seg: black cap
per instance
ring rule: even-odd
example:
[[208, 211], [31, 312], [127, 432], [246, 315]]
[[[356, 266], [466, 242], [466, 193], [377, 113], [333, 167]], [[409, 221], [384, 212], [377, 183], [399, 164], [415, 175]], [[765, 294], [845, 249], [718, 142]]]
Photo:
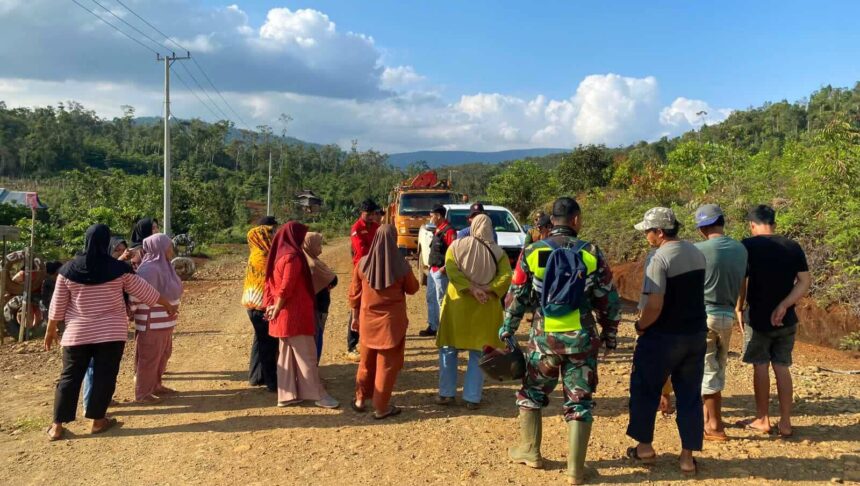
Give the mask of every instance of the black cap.
[[432, 208], [431, 213], [435, 213], [438, 214], [444, 218], [447, 214], [447, 209], [442, 205], [441, 204], [437, 204]]
[[538, 218], [536, 222], [536, 226], [539, 228], [543, 227], [550, 226], [552, 225], [550, 216], [543, 214]]
[[382, 209], [373, 199], [369, 198], [363, 201], [360, 206], [360, 212], [382, 212]]
[[552, 217], [570, 218], [580, 213], [580, 207], [574, 198], [569, 197], [561, 197], [554, 201], [552, 209]]
[[475, 203], [470, 206], [469, 218], [473, 218], [475, 216], [479, 214], [483, 214], [485, 213], [485, 209], [482, 203]]
[[258, 219], [257, 224], [259, 226], [276, 226], [278, 225], [277, 221], [274, 216], [268, 215], [270, 216], [264, 216]]
[[754, 207], [747, 213], [747, 220], [758, 224], [775, 225], [775, 210], [770, 206], [762, 204]]

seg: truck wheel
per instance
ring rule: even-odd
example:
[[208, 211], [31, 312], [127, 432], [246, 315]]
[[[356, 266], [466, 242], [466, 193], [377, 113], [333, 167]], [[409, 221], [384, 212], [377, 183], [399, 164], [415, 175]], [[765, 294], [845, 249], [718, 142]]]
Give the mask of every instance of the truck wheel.
[[426, 286], [427, 282], [428, 274], [427, 276], [428, 268], [424, 265], [423, 261], [423, 257], [421, 253], [419, 248], [417, 254], [419, 277], [419, 281], [422, 286]]

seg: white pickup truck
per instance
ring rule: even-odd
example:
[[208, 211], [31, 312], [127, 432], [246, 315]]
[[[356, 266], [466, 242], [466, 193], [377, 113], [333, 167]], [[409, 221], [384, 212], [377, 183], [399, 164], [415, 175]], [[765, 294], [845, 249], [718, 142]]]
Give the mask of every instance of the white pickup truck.
[[[485, 205], [485, 212], [491, 219], [498, 239], [498, 243], [506, 252], [513, 267], [522, 250], [526, 235], [525, 231], [516, 218], [508, 209], [500, 206]], [[435, 227], [428, 222], [420, 228], [418, 238], [418, 258], [419, 276], [422, 284], [426, 284], [426, 279], [428, 270], [429, 250]], [[468, 225], [467, 219], [470, 208], [470, 204], [447, 204], [443, 206], [447, 209], [447, 218], [453, 227], [458, 231]]]

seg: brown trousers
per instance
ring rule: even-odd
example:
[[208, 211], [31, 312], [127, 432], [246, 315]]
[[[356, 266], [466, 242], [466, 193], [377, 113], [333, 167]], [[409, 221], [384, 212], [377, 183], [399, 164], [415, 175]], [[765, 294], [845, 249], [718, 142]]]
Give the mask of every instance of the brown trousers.
[[387, 349], [373, 349], [361, 345], [360, 352], [360, 359], [356, 379], [356, 400], [363, 403], [365, 400], [372, 399], [374, 409], [380, 414], [388, 412], [391, 395], [399, 373], [404, 363], [405, 337], [398, 347]]
[[135, 363], [135, 400], [141, 400], [155, 393], [162, 384], [162, 377], [165, 372], [168, 361], [172, 353], [172, 339], [174, 327], [164, 329], [152, 329], [145, 331], [137, 331], [135, 337], [136, 344]]

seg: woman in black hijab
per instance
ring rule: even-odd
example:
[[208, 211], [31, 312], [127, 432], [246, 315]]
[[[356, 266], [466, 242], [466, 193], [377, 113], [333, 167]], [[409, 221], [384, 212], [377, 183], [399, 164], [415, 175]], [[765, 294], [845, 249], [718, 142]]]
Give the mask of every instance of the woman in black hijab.
[[157, 219], [151, 218], [145, 218], [140, 220], [134, 225], [131, 236], [131, 248], [137, 248], [141, 246], [144, 239], [156, 233], [160, 232]]
[[143, 255], [142, 243], [144, 239], [160, 231], [157, 220], [153, 218], [145, 218], [140, 220], [134, 225], [131, 236], [130, 241], [129, 255], [126, 259], [132, 266], [135, 271], [142, 261]]
[[[127, 338], [127, 315], [123, 295], [124, 291], [150, 306], [157, 304], [164, 306], [170, 315], [174, 315], [177, 309], [147, 282], [133, 273], [130, 266], [113, 258], [109, 252], [110, 230], [106, 225], [97, 224], [90, 227], [85, 234], [85, 251], [60, 268], [50, 308], [48, 325], [44, 343], [47, 352], [58, 343], [63, 347], [63, 367], [55, 394], [53, 425], [48, 430], [49, 439], [57, 440], [63, 437], [63, 424], [75, 419], [80, 388], [89, 363], [93, 361], [93, 381], [91, 397], [86, 404], [85, 416], [93, 420], [92, 433], [103, 432], [116, 424], [116, 420], [107, 418], [106, 411], [115, 389], [116, 379]], [[65, 329], [61, 342], [58, 335], [58, 324], [65, 321]]]

